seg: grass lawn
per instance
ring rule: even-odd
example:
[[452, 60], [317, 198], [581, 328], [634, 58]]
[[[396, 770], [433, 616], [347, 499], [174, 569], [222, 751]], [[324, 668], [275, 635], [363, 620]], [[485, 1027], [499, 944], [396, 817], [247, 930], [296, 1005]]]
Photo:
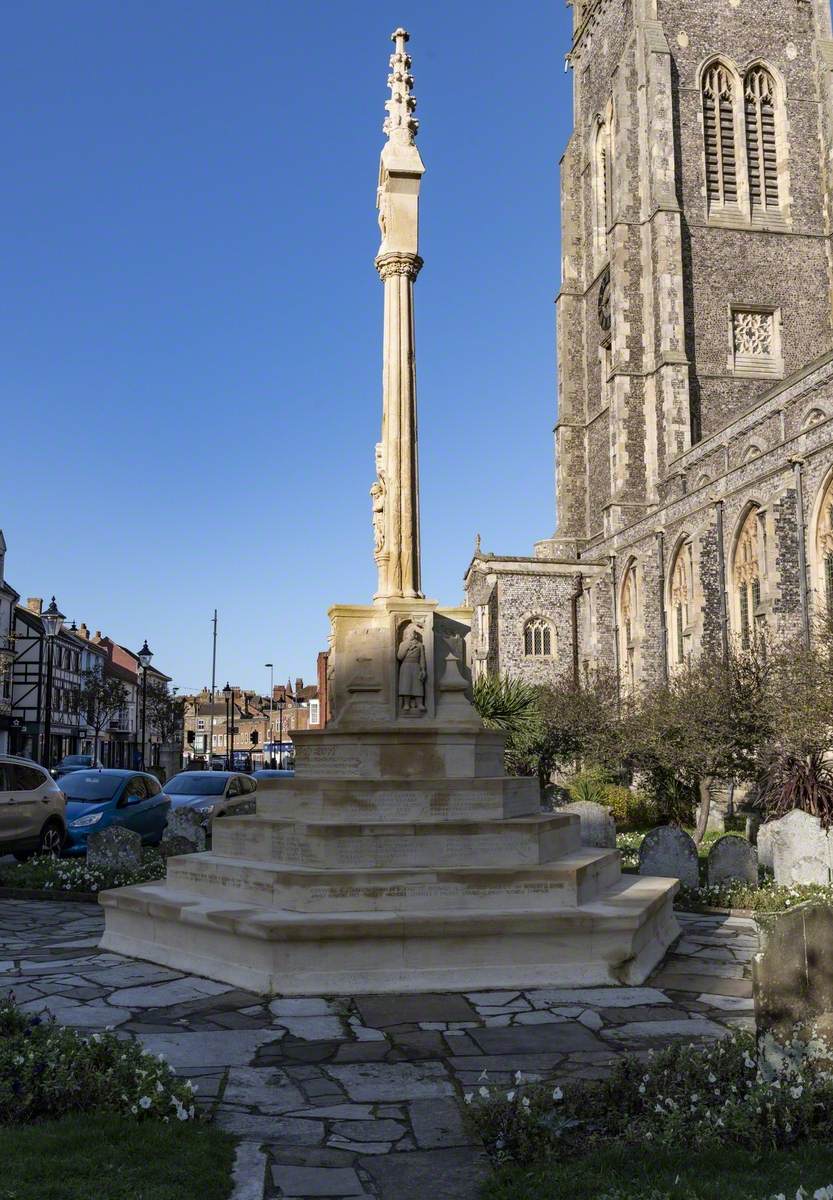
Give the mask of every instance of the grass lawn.
[[496, 1174], [483, 1189], [483, 1200], [767, 1200], [780, 1193], [793, 1200], [800, 1185], [811, 1198], [815, 1190], [833, 1184], [833, 1146], [807, 1142], [794, 1149], [755, 1154], [733, 1147], [693, 1153], [689, 1151], [655, 1152], [621, 1148], [597, 1151], [589, 1158], [533, 1168], [506, 1168]]
[[0, 1126], [0, 1200], [227, 1200], [231, 1193], [231, 1174], [235, 1139], [212, 1127], [188, 1122], [166, 1124], [91, 1113], [27, 1126]]

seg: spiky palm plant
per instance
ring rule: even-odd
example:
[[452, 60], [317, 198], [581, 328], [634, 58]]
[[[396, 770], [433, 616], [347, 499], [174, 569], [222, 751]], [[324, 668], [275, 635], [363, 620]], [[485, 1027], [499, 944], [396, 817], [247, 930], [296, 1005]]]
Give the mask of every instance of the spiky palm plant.
[[776, 754], [768, 764], [761, 791], [761, 798], [768, 819], [777, 819], [796, 808], [820, 819], [823, 828], [828, 829], [833, 822], [833, 765], [823, 750], [816, 749], [803, 754], [785, 751]]
[[511, 678], [507, 675], [486, 675], [476, 681], [473, 688], [473, 703], [487, 728], [500, 730], [515, 737], [526, 734], [531, 735], [537, 730], [540, 720], [537, 689], [524, 681]]

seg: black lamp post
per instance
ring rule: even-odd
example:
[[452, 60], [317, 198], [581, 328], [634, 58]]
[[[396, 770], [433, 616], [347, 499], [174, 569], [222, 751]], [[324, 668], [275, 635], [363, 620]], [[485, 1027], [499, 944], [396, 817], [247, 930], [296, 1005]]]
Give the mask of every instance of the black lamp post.
[[232, 751], [233, 743], [231, 739], [231, 721], [230, 717], [231, 711], [231, 703], [233, 695], [233, 691], [228, 681], [223, 690], [226, 706], [226, 751], [228, 762], [228, 769], [232, 770]]
[[59, 635], [63, 625], [64, 616], [57, 607], [55, 598], [53, 595], [50, 605], [42, 615], [43, 628], [47, 643], [47, 673], [44, 724], [44, 744], [41, 762], [46, 768], [50, 769], [51, 755], [52, 696], [53, 678], [54, 640]]
[[146, 734], [146, 708], [147, 686], [147, 671], [150, 665], [153, 655], [148, 646], [146, 638], [142, 647], [137, 654], [137, 658], [142, 668], [142, 710], [141, 733], [141, 768], [145, 770]]

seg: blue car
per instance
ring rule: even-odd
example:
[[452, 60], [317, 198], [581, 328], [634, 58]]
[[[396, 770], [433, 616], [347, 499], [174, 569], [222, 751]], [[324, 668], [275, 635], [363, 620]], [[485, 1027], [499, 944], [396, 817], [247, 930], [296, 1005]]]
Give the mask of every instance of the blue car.
[[100, 769], [75, 771], [61, 778], [60, 787], [66, 797], [67, 836], [63, 851], [67, 855], [85, 854], [88, 835], [113, 826], [123, 826], [139, 833], [144, 844], [158, 844], [163, 835], [171, 802], [153, 775], [132, 770]]

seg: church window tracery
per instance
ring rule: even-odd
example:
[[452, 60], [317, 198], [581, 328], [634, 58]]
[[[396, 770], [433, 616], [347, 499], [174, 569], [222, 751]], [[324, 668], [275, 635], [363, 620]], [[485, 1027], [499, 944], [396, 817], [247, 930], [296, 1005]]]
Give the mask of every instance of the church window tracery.
[[726, 65], [719, 61], [710, 65], [704, 73], [702, 81], [702, 96], [706, 167], [706, 189], [709, 208], [738, 205], [737, 157], [735, 134], [735, 82], [732, 74]]
[[673, 562], [670, 579], [669, 596], [672, 617], [671, 662], [674, 667], [682, 667], [690, 657], [690, 643], [693, 612], [693, 550], [691, 541], [685, 541], [678, 550]]
[[753, 643], [759, 626], [763, 624], [763, 618], [759, 611], [762, 603], [762, 587], [764, 579], [764, 566], [765, 550], [760, 532], [761, 516], [759, 508], [751, 508], [744, 521], [739, 534], [734, 554], [733, 577], [736, 601], [735, 608], [741, 647], [748, 650]]
[[757, 213], [771, 213], [780, 209], [776, 128], [776, 91], [773, 76], [762, 66], [755, 66], [747, 73], [744, 85], [744, 105], [746, 132], [746, 143], [750, 201], [753, 216]]
[[620, 652], [620, 668], [623, 689], [628, 694], [633, 694], [636, 688], [637, 676], [637, 661], [641, 630], [639, 604], [640, 600], [636, 562], [630, 562], [622, 579], [619, 620]]
[[524, 654], [528, 657], [549, 657], [553, 656], [554, 634], [550, 623], [541, 617], [533, 617], [526, 621], [523, 632], [524, 642]]
[[817, 512], [812, 548], [814, 584], [818, 608], [826, 612], [828, 616], [833, 616], [833, 477], [825, 485]]

